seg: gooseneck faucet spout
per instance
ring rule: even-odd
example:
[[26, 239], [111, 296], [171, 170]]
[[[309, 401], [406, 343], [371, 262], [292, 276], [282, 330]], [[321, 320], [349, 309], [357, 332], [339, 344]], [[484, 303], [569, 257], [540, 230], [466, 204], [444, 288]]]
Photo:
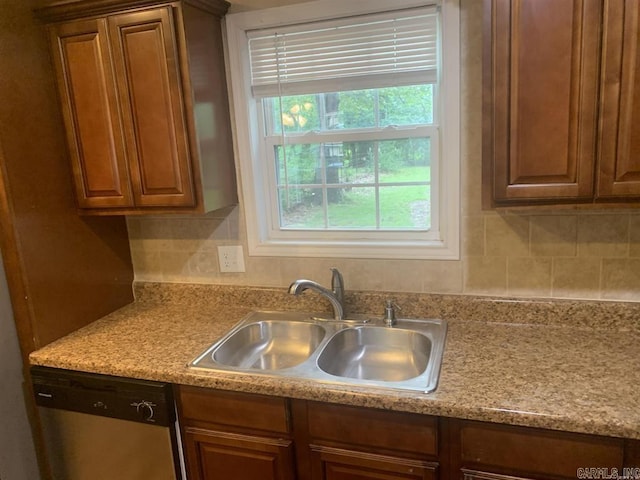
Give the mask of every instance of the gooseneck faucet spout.
[[333, 307], [335, 321], [342, 321], [344, 316], [344, 309], [343, 305], [344, 297], [344, 284], [341, 273], [336, 269], [332, 267], [332, 291], [311, 280], [301, 279], [294, 281], [290, 286], [288, 292], [296, 296], [308, 289], [313, 290], [317, 292], [328, 299]]
[[337, 268], [331, 268], [332, 275], [331, 284], [331, 289], [333, 293], [341, 305], [344, 313], [344, 283], [342, 275]]

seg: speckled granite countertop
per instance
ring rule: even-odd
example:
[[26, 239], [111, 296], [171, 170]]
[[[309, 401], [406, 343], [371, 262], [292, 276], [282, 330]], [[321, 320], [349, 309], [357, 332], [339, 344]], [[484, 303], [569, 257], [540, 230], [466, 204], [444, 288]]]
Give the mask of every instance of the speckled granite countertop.
[[[534, 302], [474, 297], [393, 295], [403, 307], [403, 317], [441, 317], [450, 321], [438, 390], [430, 394], [378, 390], [317, 384], [307, 380], [279, 379], [258, 375], [190, 371], [185, 365], [252, 310], [311, 310], [325, 305], [313, 295], [291, 298], [278, 290], [187, 285], [141, 284], [135, 286], [137, 301], [31, 354], [31, 364], [207, 387], [469, 419], [629, 438], [640, 439], [640, 304], [588, 302]], [[350, 294], [346, 301], [353, 311], [379, 312], [384, 294]]]

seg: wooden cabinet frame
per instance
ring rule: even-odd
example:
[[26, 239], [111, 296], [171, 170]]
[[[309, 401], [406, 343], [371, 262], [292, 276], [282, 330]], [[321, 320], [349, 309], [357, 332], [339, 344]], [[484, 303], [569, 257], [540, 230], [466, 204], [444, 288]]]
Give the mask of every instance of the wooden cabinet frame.
[[639, 0], [485, 0], [483, 68], [483, 204], [485, 208], [523, 205], [616, 203], [626, 205], [640, 200], [640, 121], [640, 90], [636, 89], [636, 73], [640, 68], [637, 52], [640, 32]]
[[42, 8], [36, 13], [49, 24], [50, 39], [70, 153], [78, 207], [83, 214], [200, 213], [236, 204], [237, 194], [223, 48], [221, 18], [230, 4], [220, 0], [179, 0], [171, 2], [146, 0], [77, 0]]

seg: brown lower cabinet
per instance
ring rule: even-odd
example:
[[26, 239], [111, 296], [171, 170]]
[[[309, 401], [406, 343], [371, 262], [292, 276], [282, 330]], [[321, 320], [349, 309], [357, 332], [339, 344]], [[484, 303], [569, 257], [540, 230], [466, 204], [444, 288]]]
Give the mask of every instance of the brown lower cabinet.
[[436, 417], [308, 401], [291, 400], [293, 424], [297, 453], [299, 478], [317, 480], [345, 480], [349, 479], [368, 480], [380, 479], [397, 480], [430, 480], [438, 478], [438, 421]]
[[293, 443], [288, 399], [180, 386], [177, 396], [187, 471], [189, 480], [229, 479], [240, 480], [260, 479], [271, 480], [292, 480], [296, 478]]
[[575, 479], [594, 468], [605, 469], [612, 475], [614, 467], [621, 476], [626, 468], [640, 467], [640, 442], [615, 438], [454, 419], [392, 411], [184, 386], [179, 386], [177, 398], [189, 480], [233, 479], [238, 480], [447, 480]]

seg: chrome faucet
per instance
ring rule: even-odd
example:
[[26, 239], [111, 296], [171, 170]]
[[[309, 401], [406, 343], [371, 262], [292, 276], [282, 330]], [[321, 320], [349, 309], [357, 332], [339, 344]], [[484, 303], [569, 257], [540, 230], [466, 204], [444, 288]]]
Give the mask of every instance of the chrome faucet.
[[311, 280], [301, 279], [294, 281], [290, 286], [288, 292], [296, 296], [308, 289], [316, 291], [328, 299], [331, 303], [334, 313], [334, 319], [337, 321], [342, 321], [344, 317], [344, 284], [342, 274], [335, 268], [331, 268], [332, 273], [331, 290], [330, 290]]

